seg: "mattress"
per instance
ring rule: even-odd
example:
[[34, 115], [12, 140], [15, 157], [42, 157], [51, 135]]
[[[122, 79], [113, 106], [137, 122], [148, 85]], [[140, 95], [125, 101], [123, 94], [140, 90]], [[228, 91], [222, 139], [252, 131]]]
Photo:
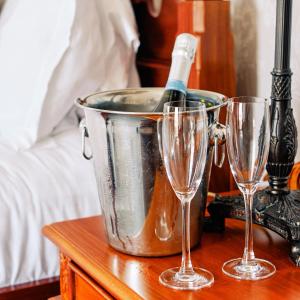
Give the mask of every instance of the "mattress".
[[6, 145], [0, 145], [0, 287], [51, 277], [59, 275], [58, 251], [54, 245], [41, 235], [41, 230], [44, 225], [54, 222], [100, 214], [100, 207], [92, 164], [81, 156], [81, 144], [79, 128], [71, 128], [57, 135], [50, 137], [39, 143], [29, 150], [23, 151], [16, 151]]

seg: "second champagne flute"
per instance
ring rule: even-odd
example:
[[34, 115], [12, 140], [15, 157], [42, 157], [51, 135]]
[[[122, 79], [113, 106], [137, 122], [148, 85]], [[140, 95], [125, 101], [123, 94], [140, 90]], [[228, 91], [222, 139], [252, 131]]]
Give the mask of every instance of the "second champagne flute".
[[182, 206], [182, 256], [181, 267], [172, 268], [165, 271], [161, 274], [159, 280], [164, 285], [175, 289], [188, 290], [193, 290], [209, 286], [213, 283], [214, 279], [213, 275], [207, 270], [200, 268], [194, 268], [191, 261], [190, 252], [190, 204], [200, 184], [206, 162], [208, 132], [207, 131], [207, 115], [205, 105], [199, 102], [193, 101], [175, 101], [165, 103], [162, 124], [158, 123], [158, 132], [161, 151], [166, 172], [171, 185]]
[[269, 151], [270, 135], [269, 105], [267, 99], [254, 97], [238, 97], [229, 99], [227, 109], [227, 118], [226, 123], [227, 129], [226, 140], [230, 167], [234, 178], [239, 188], [243, 195], [245, 204], [245, 246], [242, 258], [238, 258], [225, 262], [222, 269], [225, 274], [237, 279], [248, 280], [257, 280], [269, 277], [275, 273], [276, 269], [273, 264], [265, 260], [256, 258], [254, 254], [253, 247], [252, 213], [253, 197], [256, 190], [257, 186], [263, 175]]

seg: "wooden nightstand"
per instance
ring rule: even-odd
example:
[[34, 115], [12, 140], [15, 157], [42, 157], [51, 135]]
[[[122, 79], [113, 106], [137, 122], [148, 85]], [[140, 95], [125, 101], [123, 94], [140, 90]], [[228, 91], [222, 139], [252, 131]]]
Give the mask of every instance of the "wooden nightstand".
[[243, 250], [244, 236], [244, 223], [234, 220], [227, 220], [225, 234], [211, 233], [205, 233], [202, 240], [202, 246], [192, 250], [192, 258], [195, 266], [201, 266], [213, 272], [215, 276], [215, 282], [212, 287], [193, 292], [186, 292], [176, 291], [166, 288], [159, 284], [158, 277], [161, 272], [169, 267], [180, 265], [180, 256], [176, 256], [157, 258], [146, 258], [130, 256], [119, 252], [113, 249], [107, 244], [104, 229], [103, 218], [98, 216], [82, 219], [57, 223], [44, 227], [43, 232], [48, 238], [54, 242], [61, 252], [61, 300], [67, 300], [76, 299], [80, 300], [107, 299], [123, 299], [127, 300], [144, 299], [151, 300], [178, 299], [243, 299], [268, 300], [283, 299], [287, 300], [300, 299], [300, 269], [296, 268], [288, 259], [289, 246], [287, 242], [276, 234], [266, 229], [255, 226], [255, 233], [254, 244], [257, 257], [268, 259], [276, 265], [278, 271], [272, 278], [255, 282], [243, 282], [229, 278], [222, 274], [221, 267], [224, 261], [240, 256]]

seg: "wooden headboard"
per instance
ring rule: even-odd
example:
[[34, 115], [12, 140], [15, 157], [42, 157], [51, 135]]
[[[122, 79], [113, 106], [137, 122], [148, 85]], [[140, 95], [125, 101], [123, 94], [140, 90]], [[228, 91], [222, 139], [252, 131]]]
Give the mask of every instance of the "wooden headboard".
[[[141, 45], [137, 57], [137, 66], [141, 80], [142, 86], [164, 86], [167, 80], [171, 59], [171, 54], [176, 35], [182, 32], [187, 32], [193, 34], [199, 38], [199, 45], [195, 61], [192, 67], [188, 87], [219, 92], [227, 96], [235, 96], [236, 90], [233, 50], [233, 42], [230, 30], [230, 1], [221, 1], [163, 0], [162, 9], [158, 18], [153, 18], [148, 14], [146, 3], [137, 3], [133, 5], [140, 34]], [[213, 166], [210, 184], [210, 191], [217, 192], [230, 190], [234, 187], [232, 178], [230, 172], [227, 160], [221, 170]], [[220, 118], [221, 122], [225, 123], [225, 110], [223, 109]]]

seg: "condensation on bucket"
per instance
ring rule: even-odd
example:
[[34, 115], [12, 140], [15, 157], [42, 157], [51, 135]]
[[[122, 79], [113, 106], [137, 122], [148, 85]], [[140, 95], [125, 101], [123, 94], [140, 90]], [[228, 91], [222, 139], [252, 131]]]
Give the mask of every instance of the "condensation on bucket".
[[[100, 202], [105, 221], [106, 232], [109, 244], [116, 249], [129, 254], [143, 256], [160, 256], [169, 255], [181, 252], [181, 211], [180, 204], [168, 181], [159, 152], [157, 136], [157, 119], [161, 117], [161, 113], [151, 113], [162, 95], [163, 89], [155, 88], [145, 88], [143, 89], [129, 89], [105, 92], [92, 95], [83, 100], [77, 99], [77, 105], [84, 109], [89, 140], [93, 156], [93, 161], [97, 182]], [[191, 204], [191, 247], [199, 243], [201, 235], [205, 205], [212, 161], [213, 147], [209, 145], [206, 166], [200, 186]], [[210, 127], [218, 121], [219, 110], [226, 102], [226, 97], [216, 93], [204, 91], [192, 90], [189, 93], [189, 98], [196, 101], [203, 100], [210, 104], [207, 109]]]

